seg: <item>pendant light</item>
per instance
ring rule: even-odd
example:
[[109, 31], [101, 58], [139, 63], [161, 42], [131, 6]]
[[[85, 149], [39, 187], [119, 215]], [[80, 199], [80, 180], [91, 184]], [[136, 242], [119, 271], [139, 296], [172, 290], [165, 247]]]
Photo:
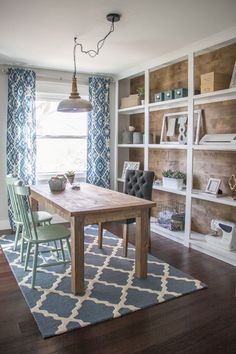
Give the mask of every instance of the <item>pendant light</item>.
[[57, 107], [57, 111], [62, 112], [70, 112], [74, 113], [83, 112], [88, 112], [92, 110], [92, 104], [88, 101], [81, 98], [78, 92], [77, 85], [77, 79], [76, 56], [76, 49], [78, 45], [82, 53], [87, 54], [91, 57], [94, 57], [98, 55], [100, 50], [103, 46], [106, 39], [114, 30], [114, 23], [119, 21], [121, 16], [118, 14], [108, 14], [106, 17], [109, 22], [111, 22], [111, 26], [109, 31], [104, 38], [98, 41], [96, 50], [91, 49], [87, 51], [83, 50], [83, 45], [77, 42], [77, 37], [74, 38], [74, 46], [73, 53], [74, 69], [72, 81], [72, 91], [68, 99], [62, 100]]

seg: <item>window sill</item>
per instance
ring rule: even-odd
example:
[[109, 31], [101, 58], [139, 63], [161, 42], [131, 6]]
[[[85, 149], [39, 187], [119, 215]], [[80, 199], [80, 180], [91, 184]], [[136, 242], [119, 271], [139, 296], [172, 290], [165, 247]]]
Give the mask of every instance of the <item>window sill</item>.
[[[37, 174], [36, 179], [37, 183], [42, 184], [48, 183], [51, 177], [61, 174], [66, 174], [62, 172], [52, 172], [50, 173], [45, 174], [43, 173]], [[86, 172], [75, 173], [75, 183], [78, 182], [85, 182], [86, 178]]]

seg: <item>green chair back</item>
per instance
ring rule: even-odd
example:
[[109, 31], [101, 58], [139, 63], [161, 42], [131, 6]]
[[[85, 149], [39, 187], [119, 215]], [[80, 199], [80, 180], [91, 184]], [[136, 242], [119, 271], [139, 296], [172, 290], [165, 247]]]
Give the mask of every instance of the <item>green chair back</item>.
[[21, 222], [19, 206], [18, 206], [15, 194], [14, 187], [14, 183], [20, 180], [18, 179], [20, 178], [14, 176], [10, 174], [6, 176], [6, 182], [10, 200], [13, 212], [13, 220], [15, 223], [20, 222]]
[[29, 195], [30, 197], [30, 187], [26, 186], [24, 186], [22, 181], [16, 181], [13, 187], [14, 189], [15, 195], [19, 209], [20, 215], [20, 219], [22, 220], [23, 226], [23, 233], [26, 238], [30, 240], [38, 240], [37, 230], [33, 216], [33, 213], [30, 204]]

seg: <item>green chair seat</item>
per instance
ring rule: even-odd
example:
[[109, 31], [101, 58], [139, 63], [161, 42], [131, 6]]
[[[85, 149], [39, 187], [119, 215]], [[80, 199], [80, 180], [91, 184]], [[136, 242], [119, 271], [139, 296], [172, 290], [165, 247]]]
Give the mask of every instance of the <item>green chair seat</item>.
[[69, 229], [68, 229], [62, 225], [56, 225], [49, 224], [51, 225], [40, 226], [36, 227], [38, 238], [37, 240], [31, 240], [32, 243], [38, 243], [54, 241], [62, 239], [69, 238], [70, 237], [70, 233]]
[[51, 222], [52, 218], [52, 215], [50, 213], [43, 211], [36, 211], [34, 212], [33, 213], [33, 217], [36, 224], [47, 223], [47, 222]]

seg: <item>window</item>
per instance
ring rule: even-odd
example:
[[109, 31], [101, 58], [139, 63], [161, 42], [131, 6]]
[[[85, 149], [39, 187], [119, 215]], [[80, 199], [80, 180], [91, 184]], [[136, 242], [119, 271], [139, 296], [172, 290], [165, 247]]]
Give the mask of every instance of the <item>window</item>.
[[69, 170], [74, 170], [81, 177], [85, 176], [87, 164], [87, 113], [65, 113], [57, 112], [57, 106], [60, 100], [41, 99], [39, 98], [36, 102], [36, 125], [37, 147], [37, 160], [36, 164], [37, 170], [37, 179], [45, 179], [55, 174], [64, 173]]

